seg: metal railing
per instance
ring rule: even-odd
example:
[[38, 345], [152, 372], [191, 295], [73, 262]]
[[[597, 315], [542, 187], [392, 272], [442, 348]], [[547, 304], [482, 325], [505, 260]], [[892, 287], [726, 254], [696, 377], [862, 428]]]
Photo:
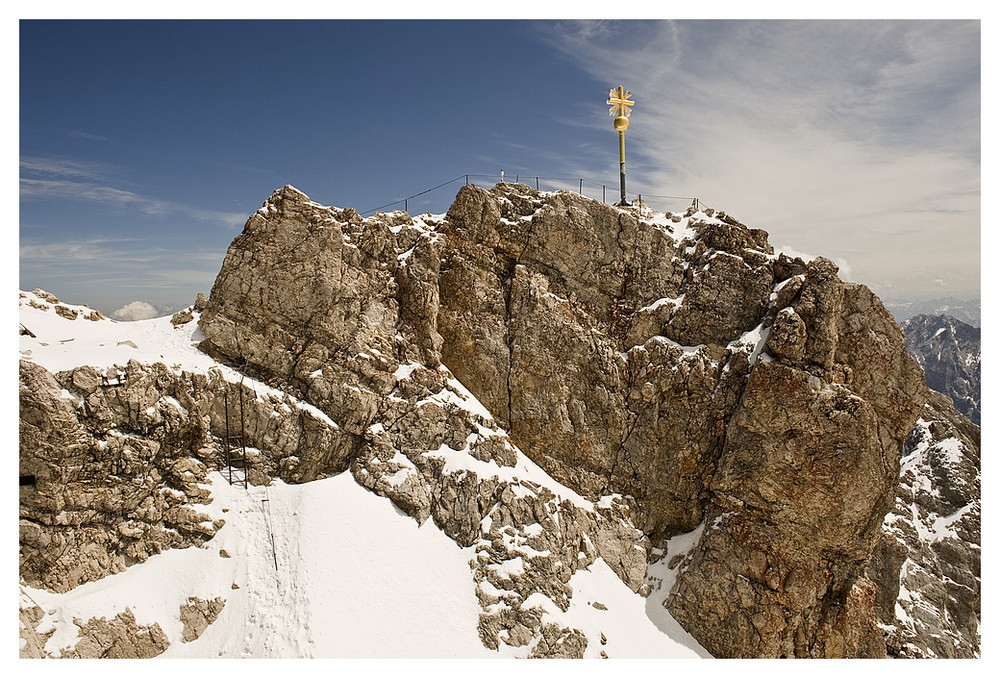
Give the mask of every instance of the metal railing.
[[[523, 183], [538, 190], [574, 190], [578, 193], [594, 199], [600, 199], [603, 203], [608, 203], [607, 184], [601, 184], [578, 177], [573, 178], [561, 177], [544, 177], [537, 175], [514, 173], [512, 183]], [[404, 211], [409, 211], [409, 201], [463, 180], [466, 186], [475, 179], [487, 179], [497, 183], [509, 182], [511, 176], [500, 169], [499, 174], [465, 174], [407, 196], [361, 212], [361, 216], [369, 216], [384, 209], [400, 205]], [[699, 210], [706, 207], [697, 196], [676, 196], [656, 194], [626, 193], [629, 199], [641, 199], [648, 205], [648, 198], [675, 201], [685, 201]], [[612, 184], [613, 193], [618, 185]]]

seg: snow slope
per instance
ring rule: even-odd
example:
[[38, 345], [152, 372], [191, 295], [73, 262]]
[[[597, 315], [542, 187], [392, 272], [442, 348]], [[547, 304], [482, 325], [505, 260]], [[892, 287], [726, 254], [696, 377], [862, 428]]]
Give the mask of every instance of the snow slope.
[[[220, 473], [211, 474], [212, 503], [205, 509], [211, 519], [223, 518], [227, 523], [205, 547], [166, 551], [126, 570], [59, 595], [21, 585], [22, 594], [47, 612], [38, 630], [54, 630], [44, 649], [55, 655], [74, 644], [77, 628], [73, 619], [111, 618], [129, 607], [139, 625], [159, 624], [171, 643], [163, 657], [514, 657], [527, 655], [528, 649], [502, 645], [498, 653], [487, 649], [478, 639], [477, 624], [480, 611], [469, 563], [475, 556], [474, 547], [460, 548], [429, 520], [420, 526], [387, 500], [359, 486], [349, 473], [300, 485], [288, 485], [276, 480], [268, 487], [230, 486]], [[175, 328], [167, 317], [131, 322], [85, 319], [90, 308], [62, 305], [81, 313], [72, 321], [55, 313], [52, 302], [22, 291], [19, 321], [36, 336], [20, 335], [20, 356], [55, 372], [86, 364], [105, 369], [134, 359], [192, 371], [221, 370], [228, 380], [238, 381], [239, 373], [218, 364], [195, 348], [201, 337], [195, 321]], [[646, 599], [630, 591], [600, 558], [569, 581], [575, 593], [565, 613], [540, 594], [534, 602], [558, 623], [583, 630], [590, 639], [585, 656], [634, 657], [696, 657], [709, 655], [669, 617], [661, 602], [668, 590]], [[227, 602], [218, 618], [195, 641], [183, 643], [179, 608], [191, 595], [208, 601], [220, 596]], [[522, 454], [517, 467], [566, 498], [576, 494], [558, 484]], [[469, 408], [483, 407], [462, 389]], [[259, 391], [271, 389], [262, 383], [252, 384]]]

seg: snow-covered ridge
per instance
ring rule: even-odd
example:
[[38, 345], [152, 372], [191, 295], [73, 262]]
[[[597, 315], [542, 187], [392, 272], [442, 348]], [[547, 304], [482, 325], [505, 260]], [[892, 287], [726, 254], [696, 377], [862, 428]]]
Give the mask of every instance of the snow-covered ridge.
[[[906, 547], [906, 554], [899, 571], [899, 590], [892, 621], [880, 624], [901, 656], [914, 657], [978, 656], [978, 643], [970, 644], [969, 637], [979, 635], [978, 606], [981, 504], [978, 474], [978, 454], [929, 407], [911, 432], [906, 452], [901, 461], [899, 497], [883, 522], [883, 532]], [[943, 595], [951, 597], [947, 608], [942, 611], [939, 601]]]

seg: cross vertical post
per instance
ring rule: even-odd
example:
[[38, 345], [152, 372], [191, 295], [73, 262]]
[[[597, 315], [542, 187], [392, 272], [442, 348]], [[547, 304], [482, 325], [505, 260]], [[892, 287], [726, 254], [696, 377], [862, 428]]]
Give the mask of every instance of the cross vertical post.
[[625, 177], [626, 173], [625, 166], [625, 137], [624, 130], [619, 130], [620, 172], [620, 182], [621, 200], [620, 205], [625, 206], [628, 204], [626, 200], [626, 190]]
[[620, 182], [621, 199], [617, 206], [630, 206], [626, 200], [625, 177], [625, 133], [629, 127], [629, 118], [634, 101], [630, 101], [631, 93], [620, 86], [616, 89], [610, 90], [609, 97], [606, 103], [611, 105], [610, 115], [618, 114], [614, 121], [614, 129], [619, 133]]

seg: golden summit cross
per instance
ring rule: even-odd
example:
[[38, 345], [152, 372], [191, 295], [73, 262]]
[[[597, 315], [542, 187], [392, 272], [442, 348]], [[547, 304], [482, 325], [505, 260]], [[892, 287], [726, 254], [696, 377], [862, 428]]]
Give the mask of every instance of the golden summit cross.
[[610, 90], [607, 104], [611, 105], [610, 115], [618, 114], [614, 121], [614, 129], [619, 133], [621, 202], [617, 206], [629, 206], [626, 200], [625, 179], [625, 133], [629, 127], [629, 116], [634, 102], [630, 100], [631, 93], [621, 86]]
[[627, 91], [623, 91], [623, 87], [619, 86], [617, 89], [611, 88], [607, 102], [611, 106], [610, 114], [613, 115], [617, 112], [618, 116], [628, 118], [631, 112], [631, 107], [635, 102], [630, 100], [631, 92]]

